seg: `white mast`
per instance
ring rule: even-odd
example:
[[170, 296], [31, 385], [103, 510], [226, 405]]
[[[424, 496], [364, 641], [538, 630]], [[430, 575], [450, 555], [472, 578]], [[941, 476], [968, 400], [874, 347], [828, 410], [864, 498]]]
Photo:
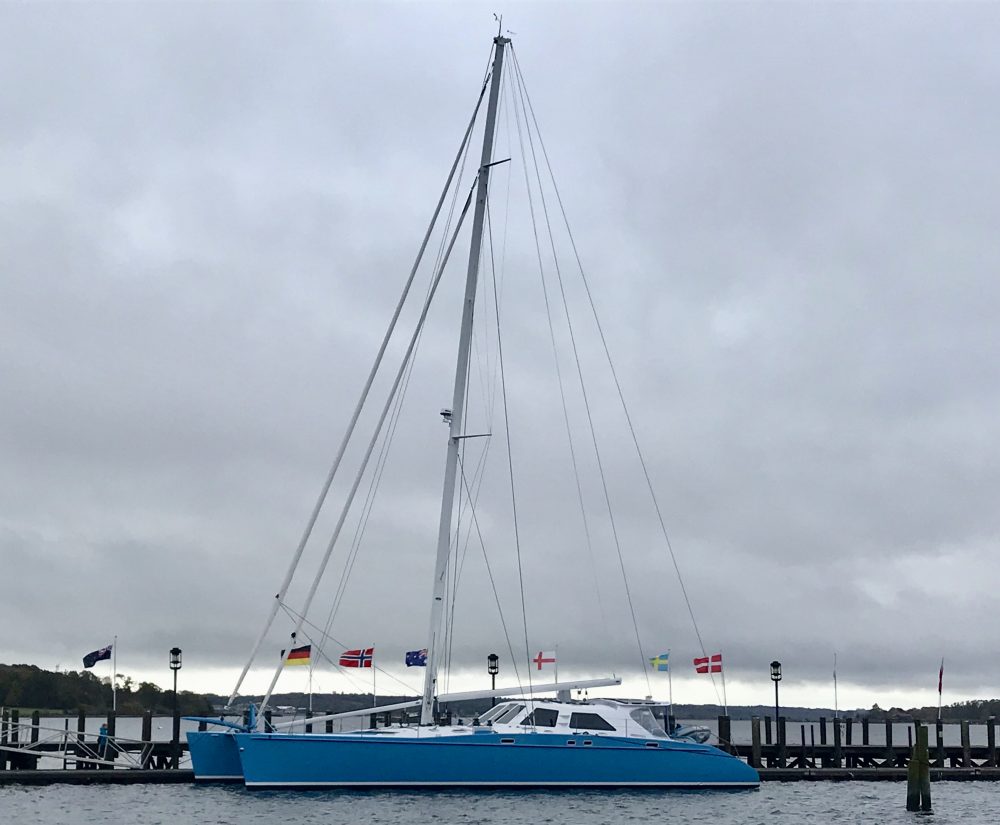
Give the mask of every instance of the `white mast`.
[[449, 434], [434, 580], [432, 605], [428, 638], [428, 656], [421, 710], [420, 725], [433, 724], [433, 706], [437, 677], [437, 658], [438, 636], [442, 621], [450, 545], [452, 516], [456, 485], [458, 451], [463, 429], [463, 413], [480, 255], [488, 188], [489, 169], [492, 159], [493, 142], [505, 47], [509, 39], [498, 35], [494, 40], [496, 50], [493, 64], [489, 102], [485, 125], [466, 285]]

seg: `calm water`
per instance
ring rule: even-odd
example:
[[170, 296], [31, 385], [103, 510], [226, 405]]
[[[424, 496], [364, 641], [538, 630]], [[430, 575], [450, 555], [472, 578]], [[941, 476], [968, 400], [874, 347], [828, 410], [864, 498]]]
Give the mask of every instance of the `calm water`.
[[[279, 823], [283, 825], [394, 824], [441, 823], [519, 825], [554, 823], [581, 825], [628, 822], [710, 823], [714, 825], [795, 825], [802, 823], [842, 823], [884, 825], [927, 822], [923, 815], [905, 812], [905, 783], [767, 783], [757, 792], [453, 792], [445, 793], [251, 792], [232, 787], [156, 786], [100, 786], [0, 787], [0, 820], [43, 825], [86, 822], [107, 825], [242, 825], [249, 823]], [[1000, 821], [1000, 784], [942, 782], [933, 784], [934, 825], [993, 823]]]

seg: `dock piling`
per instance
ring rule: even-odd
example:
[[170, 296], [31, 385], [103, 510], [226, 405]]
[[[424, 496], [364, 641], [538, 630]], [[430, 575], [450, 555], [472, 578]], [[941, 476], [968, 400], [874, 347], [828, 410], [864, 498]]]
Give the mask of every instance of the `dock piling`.
[[996, 731], [995, 724], [996, 720], [994, 716], [990, 716], [987, 720], [987, 745], [989, 754], [987, 764], [988, 767], [997, 767], [996, 736]]
[[912, 751], [907, 773], [907, 789], [906, 810], [911, 811], [931, 811], [931, 801], [929, 763], [928, 728], [918, 721], [913, 725], [916, 729], [916, 744]]
[[759, 717], [754, 716], [751, 720], [751, 742], [752, 740], [750, 763], [751, 767], [759, 769], [761, 766], [761, 721]]

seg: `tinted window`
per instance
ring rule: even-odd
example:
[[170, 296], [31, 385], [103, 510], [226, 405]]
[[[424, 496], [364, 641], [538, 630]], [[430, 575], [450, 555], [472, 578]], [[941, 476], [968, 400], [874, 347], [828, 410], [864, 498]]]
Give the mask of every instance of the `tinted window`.
[[597, 714], [591, 713], [572, 713], [570, 720], [570, 727], [576, 729], [602, 730], [611, 731], [615, 730], [614, 726], [609, 723]]
[[493, 721], [499, 725], [510, 721], [523, 710], [525, 706], [523, 704], [509, 705], [509, 709]]
[[537, 708], [530, 714], [529, 714], [521, 724], [526, 726], [549, 727], [555, 727], [558, 716], [558, 711], [553, 709]]

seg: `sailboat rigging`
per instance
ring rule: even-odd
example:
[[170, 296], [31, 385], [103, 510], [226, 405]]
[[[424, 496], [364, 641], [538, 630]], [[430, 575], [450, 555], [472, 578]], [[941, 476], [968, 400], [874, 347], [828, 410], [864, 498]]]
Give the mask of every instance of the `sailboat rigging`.
[[[739, 759], [709, 745], [669, 736], [645, 702], [593, 698], [570, 700], [570, 691], [621, 684], [618, 678], [536, 684], [528, 668], [526, 681], [513, 688], [458, 694], [442, 692], [439, 678], [446, 655], [449, 570], [458, 532], [455, 525], [455, 500], [472, 499], [462, 460], [462, 448], [476, 433], [467, 432], [467, 406], [477, 293], [486, 235], [490, 230], [489, 200], [491, 171], [505, 159], [494, 159], [494, 140], [509, 38], [499, 35], [493, 39], [492, 63], [435, 213], [330, 472], [261, 633], [229, 701], [233, 701], [281, 606], [379, 369], [430, 236], [469, 141], [484, 95], [487, 103], [478, 171], [444, 245], [410, 338], [315, 577], [296, 619], [286, 652], [297, 643], [326, 567], [410, 365], [432, 302], [471, 207], [472, 221], [451, 406], [442, 413], [448, 432], [432, 586], [423, 690], [418, 700], [379, 708], [383, 710], [419, 706], [419, 725], [336, 733], [296, 733], [236, 726], [233, 730], [192, 733], [188, 738], [197, 779], [238, 778], [251, 788], [296, 787], [756, 787], [758, 774]], [[441, 725], [435, 716], [435, 702], [490, 696], [509, 697], [468, 726]], [[648, 673], [613, 512], [609, 516], [648, 690]], [[511, 489], [522, 611], [525, 603], [513, 479]], [[284, 652], [261, 704], [268, 704], [288, 654]], [[611, 503], [595, 439], [594, 445], [609, 513]], [[499, 353], [501, 394], [507, 404], [501, 349]], [[528, 635], [525, 621], [524, 654], [528, 658]], [[557, 699], [538, 698], [542, 693], [558, 693]], [[583, 394], [592, 431], [590, 404]], [[507, 433], [508, 465], [513, 465]]]

